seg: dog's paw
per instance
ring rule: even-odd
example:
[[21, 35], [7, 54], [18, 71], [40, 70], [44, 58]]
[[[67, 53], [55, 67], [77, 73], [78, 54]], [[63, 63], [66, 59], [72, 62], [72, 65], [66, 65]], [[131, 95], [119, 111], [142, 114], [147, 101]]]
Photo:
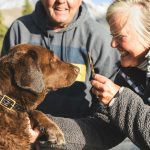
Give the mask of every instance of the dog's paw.
[[48, 129], [47, 131], [48, 135], [48, 142], [50, 142], [52, 144], [61, 145], [65, 145], [66, 141], [65, 143], [65, 139], [64, 135], [60, 129], [54, 130], [56, 131], [52, 130], [54, 131]]

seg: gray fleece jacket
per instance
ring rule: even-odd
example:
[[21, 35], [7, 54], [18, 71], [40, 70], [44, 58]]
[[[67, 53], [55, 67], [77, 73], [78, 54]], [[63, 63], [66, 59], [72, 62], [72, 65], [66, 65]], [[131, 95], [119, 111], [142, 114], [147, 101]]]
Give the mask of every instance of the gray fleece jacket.
[[92, 19], [89, 14], [85, 3], [82, 3], [82, 5], [78, 11], [71, 24], [67, 27], [58, 32], [53, 32], [55, 31], [49, 29], [49, 23], [48, 17], [41, 3], [42, 2], [37, 2], [35, 9], [33, 13], [15, 20], [9, 29], [5, 37], [3, 46], [2, 51], [2, 55], [4, 55], [8, 52], [9, 48], [17, 44], [24, 43], [28, 43], [42, 46], [52, 50], [56, 54], [63, 60], [76, 65], [80, 68], [80, 74], [75, 83], [71, 87], [60, 90], [54, 92], [50, 92], [45, 99], [45, 100], [39, 107], [43, 112], [57, 116], [74, 117], [80, 117], [87, 116], [90, 111], [90, 107], [92, 103], [92, 96], [94, 100], [94, 98], [90, 91], [91, 87], [90, 81], [91, 75], [91, 71], [89, 63], [88, 64], [87, 54], [90, 49], [91, 52], [95, 70], [96, 72], [105, 76], [113, 79], [114, 68], [116, 63], [119, 59], [119, 56], [116, 50], [112, 49], [110, 45], [111, 38], [108, 31], [100, 24]]
[[128, 137], [141, 149], [144, 150], [150, 150], [150, 106], [146, 105], [140, 97], [131, 90], [127, 88], [124, 88], [124, 89], [111, 107], [109, 107], [108, 112], [109, 112], [110, 120]]

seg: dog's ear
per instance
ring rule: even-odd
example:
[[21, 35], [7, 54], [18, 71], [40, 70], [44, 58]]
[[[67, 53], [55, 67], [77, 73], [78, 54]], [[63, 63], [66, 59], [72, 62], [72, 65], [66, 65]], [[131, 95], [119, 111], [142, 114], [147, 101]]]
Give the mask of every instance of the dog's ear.
[[14, 59], [14, 62], [12, 62], [14, 70], [14, 76], [16, 84], [21, 88], [29, 90], [35, 93], [36, 94], [40, 93], [44, 90], [45, 86], [42, 73], [40, 68], [39, 65], [38, 60], [38, 56], [35, 50], [30, 50], [26, 53], [20, 51], [17, 53], [13, 55]]

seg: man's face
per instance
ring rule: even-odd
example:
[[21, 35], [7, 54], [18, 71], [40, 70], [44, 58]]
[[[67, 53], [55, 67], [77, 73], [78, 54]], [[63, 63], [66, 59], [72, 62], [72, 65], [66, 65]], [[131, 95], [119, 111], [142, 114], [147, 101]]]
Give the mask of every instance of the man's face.
[[41, 0], [41, 1], [43, 4], [50, 18], [50, 22], [51, 20], [53, 24], [58, 25], [64, 27], [68, 25], [73, 19], [73, 18], [78, 10], [81, 4], [82, 0]]

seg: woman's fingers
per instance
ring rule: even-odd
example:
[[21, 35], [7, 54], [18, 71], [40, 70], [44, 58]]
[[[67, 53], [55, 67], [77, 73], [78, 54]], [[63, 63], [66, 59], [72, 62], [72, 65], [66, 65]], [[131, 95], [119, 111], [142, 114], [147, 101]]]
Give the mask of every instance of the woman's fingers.
[[99, 82], [104, 84], [104, 83], [108, 81], [109, 79], [104, 76], [103, 76], [99, 74], [95, 74], [94, 79], [95, 80]]
[[94, 88], [99, 91], [100, 90], [102, 90], [102, 92], [104, 87], [103, 83], [100, 82], [96, 80], [92, 80], [91, 83]]
[[95, 94], [99, 101], [104, 102], [102, 103], [107, 104], [111, 101], [118, 91], [120, 87], [112, 82], [111, 80], [101, 75], [96, 74], [91, 82], [92, 86], [93, 86], [92, 90], [93, 94]]

